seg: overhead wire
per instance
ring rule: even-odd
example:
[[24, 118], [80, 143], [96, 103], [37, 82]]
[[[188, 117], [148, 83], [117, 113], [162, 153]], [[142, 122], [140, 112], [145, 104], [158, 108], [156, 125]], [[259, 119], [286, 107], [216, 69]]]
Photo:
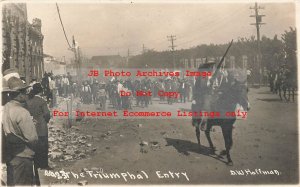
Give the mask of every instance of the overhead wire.
[[[219, 20], [218, 21], [219, 24], [216, 25], [216, 24], [211, 27], [205, 27], [208, 29], [202, 30], [202, 34], [205, 33], [207, 33], [215, 30], [223, 26], [227, 23], [229, 23], [226, 20], [230, 19], [235, 16], [242, 12], [246, 11], [242, 9], [238, 11], [234, 11], [234, 13], [232, 14], [228, 14], [230, 15], [225, 16]], [[190, 40], [178, 43], [177, 45], [180, 46], [178, 45], [183, 45], [191, 43], [196, 39], [200, 37], [201, 36], [198, 36], [194, 37]]]
[[[227, 15], [216, 21], [213, 21], [218, 23], [220, 24], [215, 24], [211, 22], [206, 25], [205, 29], [203, 29], [201, 30], [202, 34], [205, 33], [211, 32], [211, 31], [216, 29], [222, 26], [228, 22], [224, 23], [227, 19], [233, 18], [231, 17], [234, 16], [246, 10], [238, 9], [240, 10], [234, 11], [233, 12], [233, 13]], [[63, 24], [60, 13], [59, 8], [57, 2], [56, 4], [57, 10], [62, 28], [64, 33], [64, 35], [69, 47], [72, 48], [69, 41]], [[197, 37], [192, 37], [192, 40], [182, 41], [175, 45], [179, 46], [185, 45], [191, 43], [196, 39], [200, 37], [201, 36], [195, 36]], [[135, 44], [131, 44], [126, 46], [130, 49], [136, 49], [138, 50], [130, 50], [131, 55], [132, 54], [135, 53], [139, 53], [141, 50], [137, 49], [140, 47], [135, 46]], [[159, 41], [160, 42], [158, 44], [164, 43], [168, 41], [161, 41], [158, 40], [160, 39], [152, 39], [154, 40], [149, 40], [156, 43], [156, 41]], [[101, 51], [105, 51], [104, 47], [100, 48], [96, 47], [86, 47], [89, 48], [97, 48], [101, 50]], [[119, 51], [124, 51], [128, 49], [122, 49], [120, 50], [120, 47], [116, 47], [119, 48], [118, 52]], [[114, 50], [111, 48], [107, 48], [106, 46], [106, 50]], [[179, 37], [179, 38], [183, 38], [181, 33]], [[125, 45], [121, 48], [126, 48]], [[196, 31], [195, 29], [194, 31]], [[210, 26], [211, 25], [213, 26]]]
[[59, 17], [60, 21], [64, 34], [66, 40], [68, 44], [69, 48], [73, 48], [72, 47], [69, 42], [68, 37], [67, 37], [65, 29], [62, 21], [59, 9], [57, 2], [56, 4], [57, 10]]

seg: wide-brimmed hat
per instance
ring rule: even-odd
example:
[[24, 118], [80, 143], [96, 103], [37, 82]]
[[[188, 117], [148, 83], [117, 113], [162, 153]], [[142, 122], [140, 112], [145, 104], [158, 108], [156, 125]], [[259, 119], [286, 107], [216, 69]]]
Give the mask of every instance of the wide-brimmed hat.
[[20, 78], [20, 76], [17, 69], [12, 68], [5, 70], [3, 73], [3, 80], [4, 78], [7, 82], [11, 77], [15, 77]]
[[31, 86], [28, 86], [25, 84], [23, 82], [20, 78], [15, 77], [11, 77], [7, 82], [7, 87], [9, 88], [5, 90], [11, 92], [17, 92], [28, 88]]
[[10, 90], [7, 84], [7, 81], [4, 79], [2, 79], [2, 92], [9, 92]]
[[199, 65], [198, 69], [208, 69], [212, 67], [217, 63], [213, 61], [209, 61], [207, 62], [206, 62], [202, 64]]

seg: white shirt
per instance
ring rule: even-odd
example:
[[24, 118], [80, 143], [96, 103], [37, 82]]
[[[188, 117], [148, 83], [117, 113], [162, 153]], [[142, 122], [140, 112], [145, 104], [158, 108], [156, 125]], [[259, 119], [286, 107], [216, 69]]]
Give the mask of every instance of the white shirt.
[[52, 90], [56, 88], [55, 86], [55, 82], [56, 81], [52, 80], [49, 82], [49, 86], [50, 90]]
[[119, 93], [120, 93], [121, 90], [123, 90], [123, 86], [120, 82], [117, 87], [118, 94]]
[[69, 85], [69, 81], [67, 77], [66, 77], [62, 79], [62, 83], [65, 84]]

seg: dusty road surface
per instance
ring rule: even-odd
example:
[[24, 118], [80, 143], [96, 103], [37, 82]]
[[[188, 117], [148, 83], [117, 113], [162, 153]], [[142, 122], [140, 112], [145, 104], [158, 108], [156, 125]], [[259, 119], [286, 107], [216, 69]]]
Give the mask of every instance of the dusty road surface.
[[[154, 119], [148, 120], [120, 119], [84, 119], [74, 124], [77, 133], [84, 135], [89, 135], [89, 141], [93, 151], [82, 159], [77, 160], [63, 161], [65, 159], [51, 161], [56, 167], [51, 171], [40, 170], [40, 175], [43, 184], [76, 184], [80, 182], [84, 184], [280, 184], [284, 183], [291, 184], [298, 183], [299, 170], [298, 149], [297, 103], [288, 103], [280, 101], [278, 96], [269, 93], [267, 88], [250, 89], [249, 96], [251, 107], [247, 120], [238, 120], [233, 131], [233, 146], [231, 153], [234, 165], [230, 166], [226, 165], [226, 159], [209, 154], [207, 141], [203, 132], [201, 134], [202, 148], [200, 149], [196, 143], [195, 131], [190, 119], [166, 119], [162, 120]], [[220, 127], [214, 127], [214, 132], [210, 133], [217, 150], [216, 155], [224, 149], [224, 143]], [[171, 110], [184, 107], [190, 107], [190, 102], [184, 105], [178, 104], [169, 105], [155, 103], [149, 107], [167, 107]], [[56, 128], [60, 128], [59, 122], [51, 124]], [[70, 172], [68, 177], [61, 175], [65, 172]], [[88, 108], [93, 106], [81, 106]], [[66, 137], [69, 131], [67, 130]]]

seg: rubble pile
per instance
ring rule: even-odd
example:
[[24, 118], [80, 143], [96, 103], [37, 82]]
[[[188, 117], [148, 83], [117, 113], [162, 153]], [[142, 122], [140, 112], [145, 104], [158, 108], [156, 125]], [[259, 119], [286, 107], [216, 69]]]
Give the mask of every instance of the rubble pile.
[[51, 161], [56, 161], [60, 162], [65, 161], [70, 161], [79, 160], [85, 158], [89, 155], [90, 155], [96, 151], [96, 148], [92, 146], [93, 136], [87, 135], [88, 136], [82, 135], [80, 134], [79, 129], [75, 126], [69, 129], [65, 130], [61, 128], [57, 127], [49, 126], [49, 157]]

